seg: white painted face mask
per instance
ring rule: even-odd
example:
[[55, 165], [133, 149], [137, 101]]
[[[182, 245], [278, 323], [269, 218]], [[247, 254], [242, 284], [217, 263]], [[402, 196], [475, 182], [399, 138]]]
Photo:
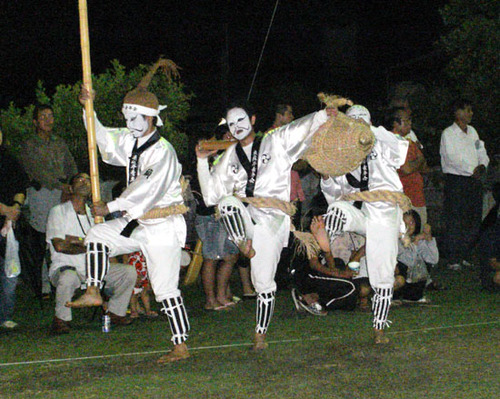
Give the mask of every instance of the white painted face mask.
[[124, 111], [123, 113], [126, 120], [127, 127], [131, 132], [135, 138], [140, 138], [148, 131], [149, 125], [145, 115], [139, 114], [135, 112], [128, 111]]
[[250, 118], [246, 112], [241, 108], [231, 108], [227, 113], [226, 118], [230, 133], [238, 140], [242, 140], [250, 134], [252, 130], [252, 126]]

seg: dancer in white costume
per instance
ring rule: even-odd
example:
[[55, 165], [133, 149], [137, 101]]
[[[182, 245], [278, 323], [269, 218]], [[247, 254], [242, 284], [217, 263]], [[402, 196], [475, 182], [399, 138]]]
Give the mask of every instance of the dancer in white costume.
[[290, 172], [293, 165], [307, 149], [315, 132], [328, 118], [326, 110], [311, 114], [275, 130], [261, 138], [256, 138], [254, 129], [255, 115], [243, 105], [234, 105], [228, 109], [226, 118], [230, 132], [239, 141], [227, 149], [220, 161], [210, 171], [207, 158], [213, 151], [202, 151], [199, 146], [195, 149], [198, 159], [198, 174], [204, 199], [207, 205], [218, 205], [220, 213], [230, 236], [239, 246], [243, 254], [251, 258], [252, 281], [258, 294], [257, 302], [255, 340], [253, 350], [266, 349], [265, 337], [273, 312], [275, 299], [276, 285], [274, 279], [282, 248], [288, 244], [290, 229], [290, 216], [283, 211], [274, 207], [258, 208], [252, 205], [245, 206], [237, 197], [259, 197], [270, 198], [288, 202], [290, 197]]
[[[403, 193], [403, 188], [396, 170], [405, 162], [408, 145], [407, 141], [381, 127], [370, 126], [376, 140], [371, 152], [360, 166], [352, 172], [336, 178], [322, 178], [321, 187], [329, 206], [325, 219], [326, 228], [332, 242], [337, 235], [345, 231], [358, 233], [366, 236], [366, 258], [370, 283], [374, 291], [372, 308], [374, 316], [375, 343], [387, 343], [388, 339], [383, 333], [389, 322], [387, 318], [392, 298], [394, 279], [394, 272], [397, 261], [399, 233], [405, 232], [402, 217], [402, 212], [399, 206], [386, 201], [366, 202], [338, 201], [342, 196], [361, 191], [385, 190]], [[371, 125], [370, 115], [367, 109], [359, 105], [354, 105], [347, 110], [346, 115]]]
[[[103, 303], [98, 290], [109, 268], [109, 257], [138, 251], [142, 251], [147, 261], [149, 278], [157, 301], [162, 303], [162, 310], [168, 318], [172, 332], [173, 350], [158, 360], [159, 364], [183, 359], [190, 356], [185, 342], [190, 328], [182, 297], [178, 288], [181, 254], [181, 249], [184, 245], [186, 236], [186, 226], [182, 214], [175, 214], [165, 217], [158, 216], [143, 221], [141, 217], [149, 211], [178, 206], [183, 204], [182, 191], [180, 181], [182, 169], [172, 145], [159, 135], [155, 125], [163, 125], [158, 113], [162, 109], [156, 96], [146, 90], [148, 84], [157, 68], [166, 64], [171, 67], [176, 65], [168, 60], [159, 60], [136, 89], [130, 92], [125, 97], [122, 112], [126, 120], [127, 128], [106, 128], [96, 119], [96, 138], [104, 162], [114, 165], [127, 167], [127, 189], [116, 199], [108, 203], [94, 203], [92, 207], [94, 215], [105, 216], [109, 213], [121, 211], [122, 217], [97, 225], [90, 229], [85, 240], [87, 247], [87, 292], [77, 300], [66, 305], [72, 307], [97, 306]], [[87, 90], [83, 89], [79, 99], [83, 105], [90, 94]]]

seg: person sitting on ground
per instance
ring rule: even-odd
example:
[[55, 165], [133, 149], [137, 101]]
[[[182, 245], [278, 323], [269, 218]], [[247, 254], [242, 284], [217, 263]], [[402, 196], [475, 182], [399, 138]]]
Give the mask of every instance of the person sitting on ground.
[[318, 256], [310, 259], [309, 264], [303, 270], [299, 270], [295, 273], [298, 289], [292, 289], [292, 297], [297, 310], [304, 310], [314, 315], [321, 316], [325, 316], [328, 310], [334, 310], [338, 309], [347, 310], [352, 310], [356, 307], [357, 299], [356, 287], [352, 281], [353, 271], [349, 269], [341, 258], [335, 258], [330, 248], [330, 241], [326, 232], [324, 220], [322, 216], [315, 216], [312, 221], [311, 226], [311, 232], [318, 242], [321, 252]]
[[[70, 186], [71, 200], [53, 207], [49, 213], [47, 225], [47, 242], [50, 248], [51, 256], [51, 265], [49, 271], [49, 277], [56, 290], [56, 303], [51, 332], [57, 335], [71, 332], [69, 323], [72, 319], [71, 308], [65, 306], [85, 281], [86, 268], [85, 263], [85, 251], [84, 238], [89, 230], [94, 224], [89, 208], [85, 203], [90, 199], [91, 189], [89, 174], [79, 173], [72, 178]], [[113, 325], [129, 325], [132, 321], [125, 317], [128, 305], [136, 279], [136, 273], [132, 266], [117, 264], [111, 264], [105, 280], [107, 293], [110, 293], [110, 299], [106, 309]]]
[[432, 237], [431, 228], [427, 223], [421, 230], [421, 222], [419, 214], [414, 210], [410, 210], [404, 214], [403, 218], [407, 229], [406, 235], [411, 238], [411, 244], [405, 247], [400, 239], [398, 250], [398, 270], [395, 288], [395, 298], [408, 301], [423, 303], [429, 303], [428, 299], [424, 297], [424, 292], [427, 280], [429, 276], [426, 263], [431, 264], [437, 264], [439, 260], [439, 253], [436, 242], [436, 239]]
[[[138, 251], [131, 254], [128, 259], [128, 264], [134, 266], [136, 271], [137, 277], [136, 282], [130, 302], [130, 316], [132, 319], [137, 318], [143, 315], [149, 318], [157, 318], [159, 314], [151, 309], [151, 304], [150, 295], [152, 291], [147, 272], [147, 264], [142, 252]], [[141, 300], [143, 307], [139, 304]]]

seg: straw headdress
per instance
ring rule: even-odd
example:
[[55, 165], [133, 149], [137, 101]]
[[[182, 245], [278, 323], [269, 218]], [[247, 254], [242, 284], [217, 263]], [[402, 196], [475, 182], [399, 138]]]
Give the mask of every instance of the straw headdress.
[[163, 70], [168, 79], [177, 78], [180, 76], [179, 71], [180, 68], [171, 60], [160, 58], [150, 69], [148, 73], [145, 75], [136, 88], [126, 94], [123, 103], [130, 105], [135, 105], [152, 109], [158, 111], [160, 106], [158, 99], [155, 94], [151, 93], [147, 89], [154, 75], [159, 68]]

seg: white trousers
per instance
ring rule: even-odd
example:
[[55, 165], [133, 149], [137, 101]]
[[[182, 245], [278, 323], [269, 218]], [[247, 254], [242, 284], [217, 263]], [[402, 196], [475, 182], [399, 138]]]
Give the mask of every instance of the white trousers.
[[334, 207], [339, 209], [345, 214], [345, 224], [342, 231], [353, 232], [366, 236], [366, 260], [369, 280], [372, 287], [384, 289], [392, 288], [394, 283], [394, 273], [397, 262], [399, 229], [400, 229], [401, 211], [399, 207], [394, 208], [394, 212], [388, 220], [384, 220], [376, 210], [367, 209], [366, 211], [364, 206], [363, 211], [359, 210], [350, 203], [345, 201], [332, 202], [328, 209], [329, 213]]
[[275, 276], [280, 257], [283, 247], [283, 241], [280, 235], [271, 232], [265, 224], [254, 224], [253, 248], [257, 254], [251, 260], [251, 276], [252, 282], [257, 293], [267, 293], [276, 291], [277, 287], [275, 280]]
[[[287, 220], [285, 216], [276, 216], [269, 214], [261, 215], [257, 212], [254, 212], [254, 219], [258, 221], [255, 223], [249, 211], [241, 201], [233, 196], [229, 196], [224, 198], [218, 205], [221, 216], [230, 239], [234, 241], [238, 246], [241, 240], [252, 239], [252, 245], [256, 254], [251, 260], [251, 278], [256, 292], [260, 294], [269, 293], [276, 291], [277, 286], [274, 280], [281, 253], [288, 236], [287, 224]], [[239, 213], [234, 211], [235, 208], [239, 209]]]
[[[135, 283], [137, 276], [135, 268], [131, 265], [115, 264], [111, 264], [107, 275], [105, 279], [106, 284], [105, 291], [109, 290], [111, 294], [108, 306], [109, 311], [119, 316], [125, 316], [126, 312]], [[71, 300], [76, 290], [80, 289], [84, 278], [74, 270], [67, 269], [62, 272], [56, 270], [53, 274], [51, 281], [56, 289], [55, 308], [55, 316], [64, 321], [72, 321], [72, 309], [64, 305]]]
[[[109, 257], [126, 254], [138, 251], [142, 251], [147, 262], [148, 274], [156, 300], [160, 302], [166, 299], [181, 296], [178, 288], [181, 256], [181, 247], [184, 243], [179, 241], [179, 236], [186, 235], [185, 223], [179, 223], [173, 218], [183, 218], [182, 215], [174, 215], [157, 224], [145, 225], [139, 225], [133, 232], [130, 237], [125, 237], [120, 234], [128, 222], [123, 218], [115, 219], [95, 226], [90, 229], [84, 243], [102, 243], [110, 249]], [[183, 231], [176, 230], [183, 227]]]

